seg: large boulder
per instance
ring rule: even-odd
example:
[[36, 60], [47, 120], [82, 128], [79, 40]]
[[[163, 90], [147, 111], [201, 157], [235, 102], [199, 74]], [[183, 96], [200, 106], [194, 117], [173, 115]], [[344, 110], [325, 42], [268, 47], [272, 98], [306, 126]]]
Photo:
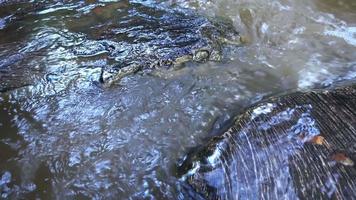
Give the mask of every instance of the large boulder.
[[210, 140], [207, 144], [188, 154], [177, 170], [181, 179], [189, 184], [188, 190], [196, 192], [208, 199], [322, 199], [326, 198], [339, 199], [356, 199], [356, 170], [354, 164], [356, 160], [356, 85], [347, 87], [325, 90], [318, 90], [307, 92], [298, 92], [278, 97], [269, 98], [265, 101], [254, 106], [236, 118], [233, 125], [220, 135]]

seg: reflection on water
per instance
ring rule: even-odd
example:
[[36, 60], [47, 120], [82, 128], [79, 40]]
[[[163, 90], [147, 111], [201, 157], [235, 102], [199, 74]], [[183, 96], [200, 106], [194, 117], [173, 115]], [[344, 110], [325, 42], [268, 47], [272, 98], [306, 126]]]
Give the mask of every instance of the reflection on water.
[[[118, 198], [181, 198], [177, 190], [178, 184], [172, 173], [172, 167], [190, 148], [202, 143], [212, 129], [216, 130], [234, 114], [264, 96], [288, 90], [322, 87], [344, 80], [356, 80], [356, 62], [355, 5], [353, 1], [320, 1], [272, 0], [236, 1], [230, 0], [214, 1], [200, 0], [192, 1], [178, 0], [159, 3], [152, 1], [87, 1], [56, 2], [0, 1], [0, 143], [0, 198]], [[155, 71], [138, 73], [125, 77], [113, 87], [104, 89], [95, 84], [103, 67], [117, 64], [115, 58], [108, 57], [106, 52], [95, 51], [85, 56], [78, 56], [78, 48], [89, 49], [97, 45], [96, 40], [105, 35], [107, 39], [123, 30], [114, 25], [130, 12], [134, 17], [136, 6], [147, 7], [185, 7], [205, 16], [232, 20], [236, 29], [240, 31], [246, 43], [243, 47], [229, 50], [230, 61], [221, 63], [189, 63], [181, 69], [159, 69]], [[133, 29], [124, 31], [134, 38], [141, 33]], [[155, 13], [147, 13], [144, 17], [148, 19]]]

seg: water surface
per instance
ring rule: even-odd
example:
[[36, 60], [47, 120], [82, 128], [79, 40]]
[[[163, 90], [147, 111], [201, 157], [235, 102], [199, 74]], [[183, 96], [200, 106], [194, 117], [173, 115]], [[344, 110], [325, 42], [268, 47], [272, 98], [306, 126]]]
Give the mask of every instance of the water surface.
[[[344, 81], [356, 81], [356, 3], [352, 0], [299, 0], [227, 0], [213, 1], [203, 0], [189, 1], [181, 0], [159, 1], [87, 1], [0, 1], [0, 186], [1, 198], [82, 199], [143, 199], [174, 199], [185, 198], [179, 189], [180, 184], [175, 175], [175, 165], [190, 149], [205, 141], [233, 116], [263, 97], [287, 91], [326, 87]], [[114, 29], [116, 24], [124, 22], [125, 16], [150, 13], [141, 17], [153, 18], [155, 14], [141, 9], [160, 7], [171, 9], [184, 8], [207, 17], [231, 20], [246, 42], [243, 46], [230, 50], [228, 62], [188, 63], [185, 67], [177, 69], [165, 69], [129, 75], [109, 88], [100, 88], [96, 83], [103, 67], [116, 64], [118, 60], [104, 52], [90, 51], [102, 39], [115, 42], [109, 33], [125, 33], [131, 37], [119, 39], [134, 40], [141, 33], [134, 30]], [[85, 55], [79, 52], [92, 52]]]

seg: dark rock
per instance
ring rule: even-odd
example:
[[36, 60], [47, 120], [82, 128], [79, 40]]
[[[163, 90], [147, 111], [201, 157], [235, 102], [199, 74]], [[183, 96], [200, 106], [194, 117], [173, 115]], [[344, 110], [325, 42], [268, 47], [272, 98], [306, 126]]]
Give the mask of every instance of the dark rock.
[[191, 190], [195, 191], [208, 199], [299, 199], [356, 199], [356, 171], [355, 167], [356, 155], [356, 85], [347, 87], [325, 90], [317, 90], [305, 93], [299, 92], [278, 97], [273, 97], [249, 109], [235, 119], [235, 123], [225, 132], [219, 136], [212, 139], [205, 145], [197, 150], [190, 153], [178, 168], [178, 176], [191, 186]]

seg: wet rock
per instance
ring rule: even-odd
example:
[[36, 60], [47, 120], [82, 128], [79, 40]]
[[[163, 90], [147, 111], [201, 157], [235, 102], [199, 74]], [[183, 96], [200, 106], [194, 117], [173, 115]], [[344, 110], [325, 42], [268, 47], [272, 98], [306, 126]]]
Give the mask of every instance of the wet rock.
[[207, 144], [190, 153], [178, 167], [179, 176], [182, 180], [190, 185], [187, 190], [196, 192], [208, 199], [341, 199], [351, 199], [356, 198], [355, 190], [356, 186], [356, 170], [354, 164], [356, 157], [356, 85], [347, 87], [325, 90], [318, 90], [304, 93], [298, 92], [278, 97], [273, 97], [252, 107], [236, 118], [234, 124], [219, 136], [211, 139]]

